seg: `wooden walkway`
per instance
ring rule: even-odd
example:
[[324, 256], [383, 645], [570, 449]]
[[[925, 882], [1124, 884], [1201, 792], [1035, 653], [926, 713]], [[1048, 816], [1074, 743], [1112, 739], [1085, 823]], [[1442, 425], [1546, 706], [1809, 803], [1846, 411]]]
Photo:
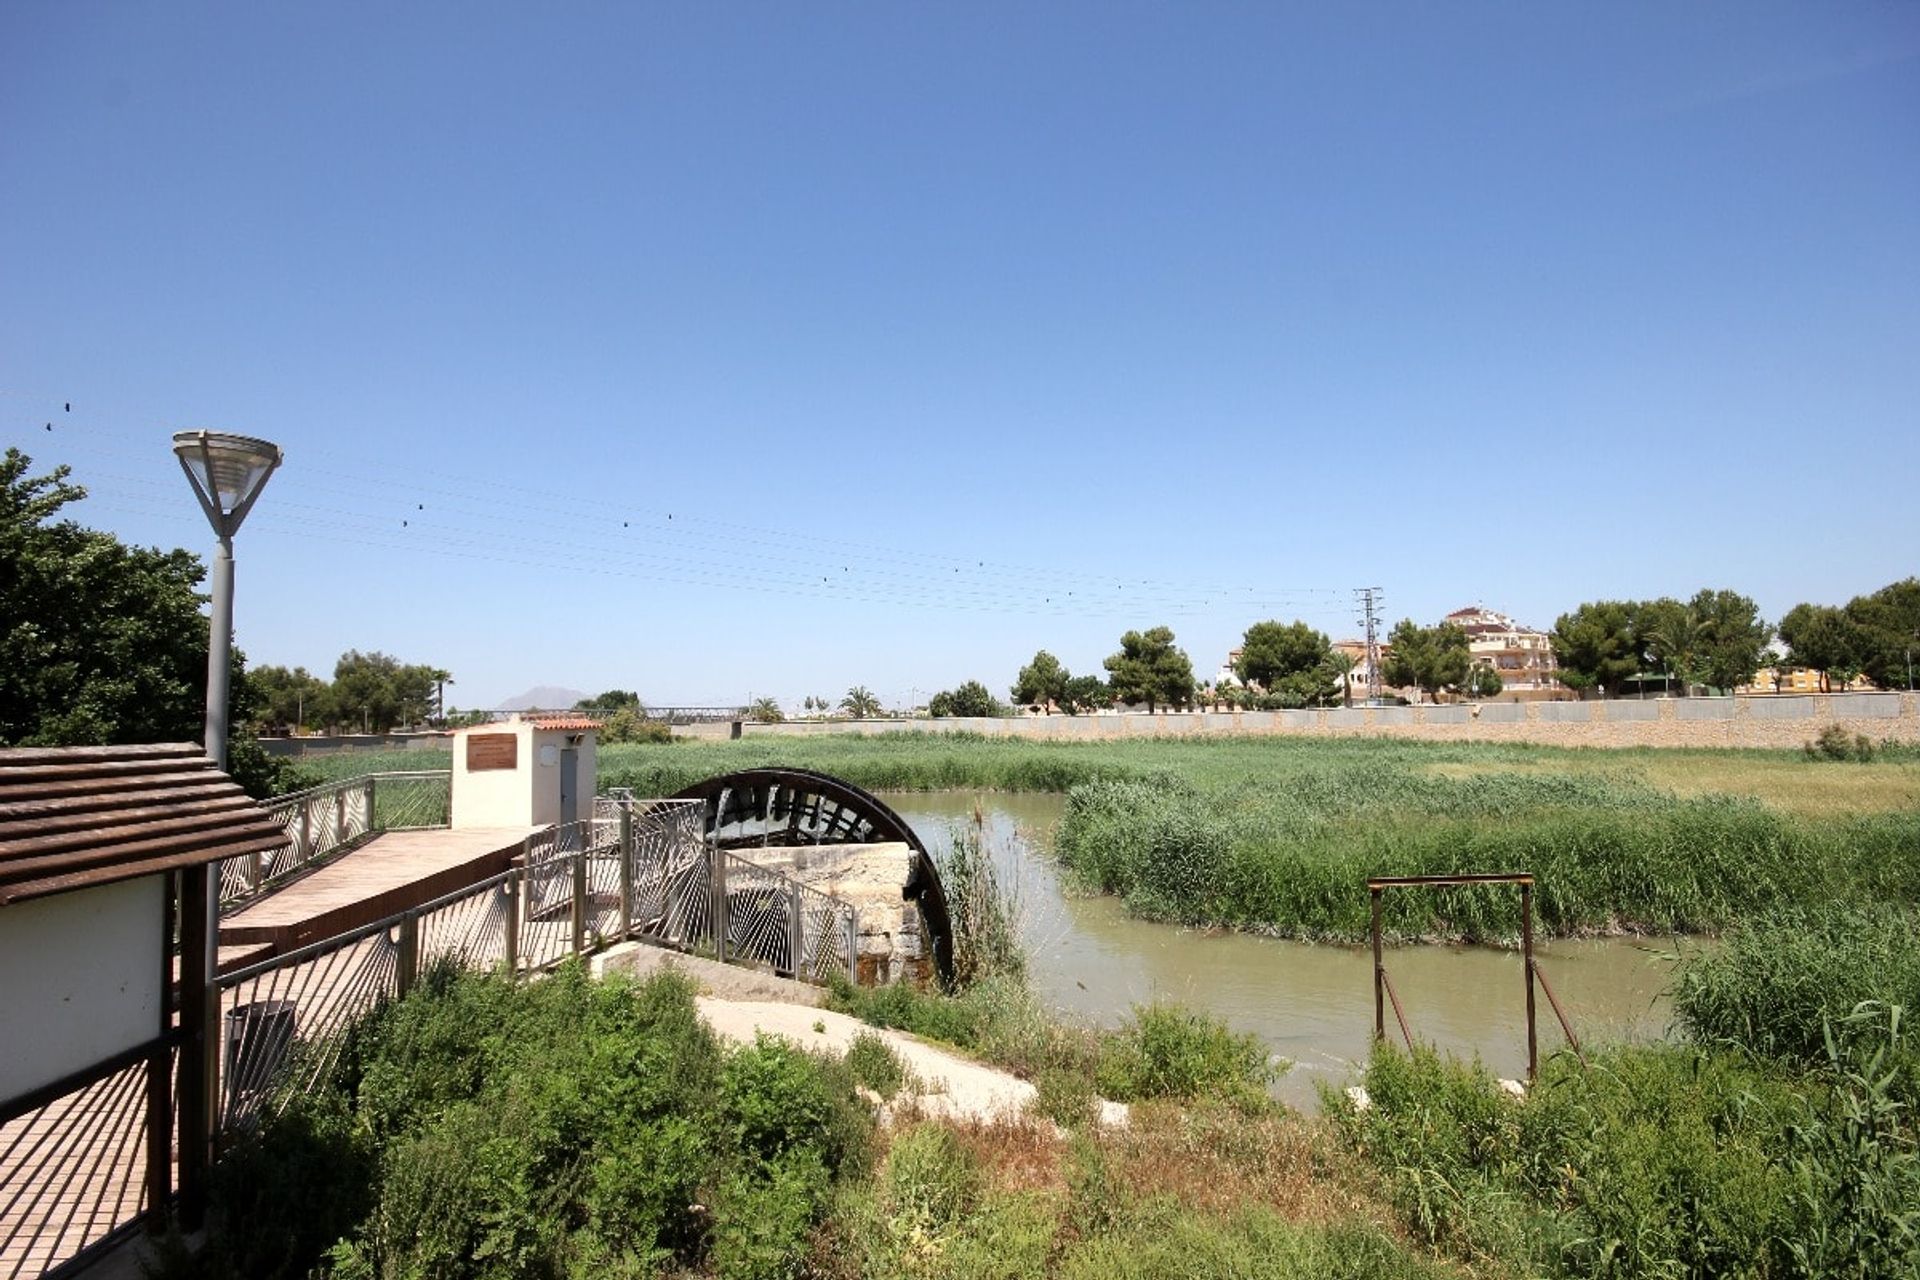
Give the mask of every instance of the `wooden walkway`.
[[222, 945], [269, 944], [276, 955], [345, 932], [421, 904], [507, 869], [536, 827], [452, 829], [388, 832], [332, 863], [220, 920], [219, 939]]

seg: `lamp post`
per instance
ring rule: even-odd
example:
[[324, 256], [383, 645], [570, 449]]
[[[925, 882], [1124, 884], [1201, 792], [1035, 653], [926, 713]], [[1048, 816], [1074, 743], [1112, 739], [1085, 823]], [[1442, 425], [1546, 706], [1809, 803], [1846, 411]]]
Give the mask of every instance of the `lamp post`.
[[205, 726], [205, 751], [223, 771], [227, 767], [227, 753], [233, 582], [232, 540], [283, 455], [278, 445], [254, 438], [200, 430], [176, 433], [172, 446], [217, 537], [217, 549], [212, 568], [210, 637]]
[[[203, 1218], [213, 1139], [218, 1117], [218, 1054], [221, 1041], [216, 987], [220, 877], [217, 865], [186, 868], [180, 873], [181, 1031], [188, 1036], [179, 1058], [181, 1219], [186, 1230], [197, 1229]], [[211, 577], [211, 609], [205, 730], [205, 752], [223, 772], [227, 765], [233, 578], [232, 539], [283, 456], [279, 447], [264, 440], [201, 430], [175, 433], [172, 446], [218, 539]]]

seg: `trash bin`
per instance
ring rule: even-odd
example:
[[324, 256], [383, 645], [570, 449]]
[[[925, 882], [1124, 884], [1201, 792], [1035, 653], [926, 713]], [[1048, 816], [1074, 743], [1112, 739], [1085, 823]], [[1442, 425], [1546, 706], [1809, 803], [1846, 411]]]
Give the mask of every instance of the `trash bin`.
[[269, 1094], [274, 1077], [292, 1047], [297, 1028], [296, 1003], [288, 1000], [269, 1000], [238, 1005], [226, 1013], [223, 1076], [227, 1123], [248, 1120]]

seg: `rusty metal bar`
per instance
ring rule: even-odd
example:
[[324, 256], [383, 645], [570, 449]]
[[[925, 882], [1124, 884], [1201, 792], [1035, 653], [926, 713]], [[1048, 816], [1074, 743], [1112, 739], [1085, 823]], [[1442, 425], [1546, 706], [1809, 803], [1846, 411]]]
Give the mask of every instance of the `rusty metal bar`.
[[418, 977], [419, 961], [419, 935], [418, 916], [413, 912], [408, 912], [399, 919], [398, 949], [396, 961], [396, 994], [403, 998], [408, 994]]
[[1376, 1041], [1385, 1039], [1385, 1023], [1384, 968], [1382, 956], [1382, 904], [1380, 888], [1370, 883], [1371, 913], [1371, 943], [1373, 956], [1375, 1019], [1374, 1033]]
[[1554, 992], [1543, 971], [1538, 968], [1537, 961], [1531, 963], [1531, 972], [1547, 996], [1550, 1006], [1555, 1014], [1569, 1043], [1584, 1068], [1588, 1066], [1583, 1050]]
[[1537, 1020], [1535, 995], [1532, 979], [1534, 972], [1532, 909], [1532, 882], [1530, 878], [1521, 884], [1523, 949], [1528, 1058], [1528, 1080], [1530, 1085], [1538, 1076]]
[[1400, 1002], [1386, 970], [1383, 966], [1379, 972], [1389, 998], [1409, 1052], [1414, 1049], [1409, 1027]]
[[1519, 872], [1515, 873], [1476, 873], [1453, 875], [1386, 877], [1369, 877], [1366, 883], [1370, 891], [1390, 887], [1435, 887], [1509, 883], [1531, 886], [1535, 880], [1532, 873]]
[[[1385, 1000], [1390, 1000], [1409, 1050], [1413, 1045], [1407, 1021], [1382, 959], [1382, 891], [1387, 888], [1410, 887], [1460, 887], [1505, 884], [1515, 884], [1521, 888], [1523, 967], [1526, 1001], [1529, 1083], [1538, 1076], [1537, 1022], [1533, 981], [1538, 972], [1533, 956], [1532, 894], [1535, 878], [1530, 872], [1368, 877], [1366, 883], [1370, 894], [1371, 936], [1374, 964], [1375, 1010], [1375, 1041], [1385, 1040]], [[1572, 1040], [1571, 1031], [1555, 1000], [1555, 1011]], [[1549, 1000], [1554, 1000], [1549, 987]]]

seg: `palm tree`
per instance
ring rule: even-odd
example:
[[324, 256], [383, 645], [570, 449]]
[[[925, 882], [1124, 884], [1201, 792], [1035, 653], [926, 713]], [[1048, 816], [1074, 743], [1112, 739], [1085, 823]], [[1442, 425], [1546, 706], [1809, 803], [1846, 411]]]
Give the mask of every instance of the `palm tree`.
[[769, 696], [754, 699], [748, 709], [748, 715], [751, 720], [763, 723], [778, 723], [785, 720], [784, 712], [777, 699]]
[[882, 710], [880, 702], [872, 692], [863, 686], [856, 686], [851, 688], [841, 702], [839, 706], [853, 718], [862, 719], [877, 716]]
[[443, 727], [446, 719], [446, 707], [444, 699], [444, 689], [446, 685], [456, 683], [451, 673], [444, 669], [431, 669], [430, 678], [434, 681], [436, 689], [435, 704], [435, 718]]

